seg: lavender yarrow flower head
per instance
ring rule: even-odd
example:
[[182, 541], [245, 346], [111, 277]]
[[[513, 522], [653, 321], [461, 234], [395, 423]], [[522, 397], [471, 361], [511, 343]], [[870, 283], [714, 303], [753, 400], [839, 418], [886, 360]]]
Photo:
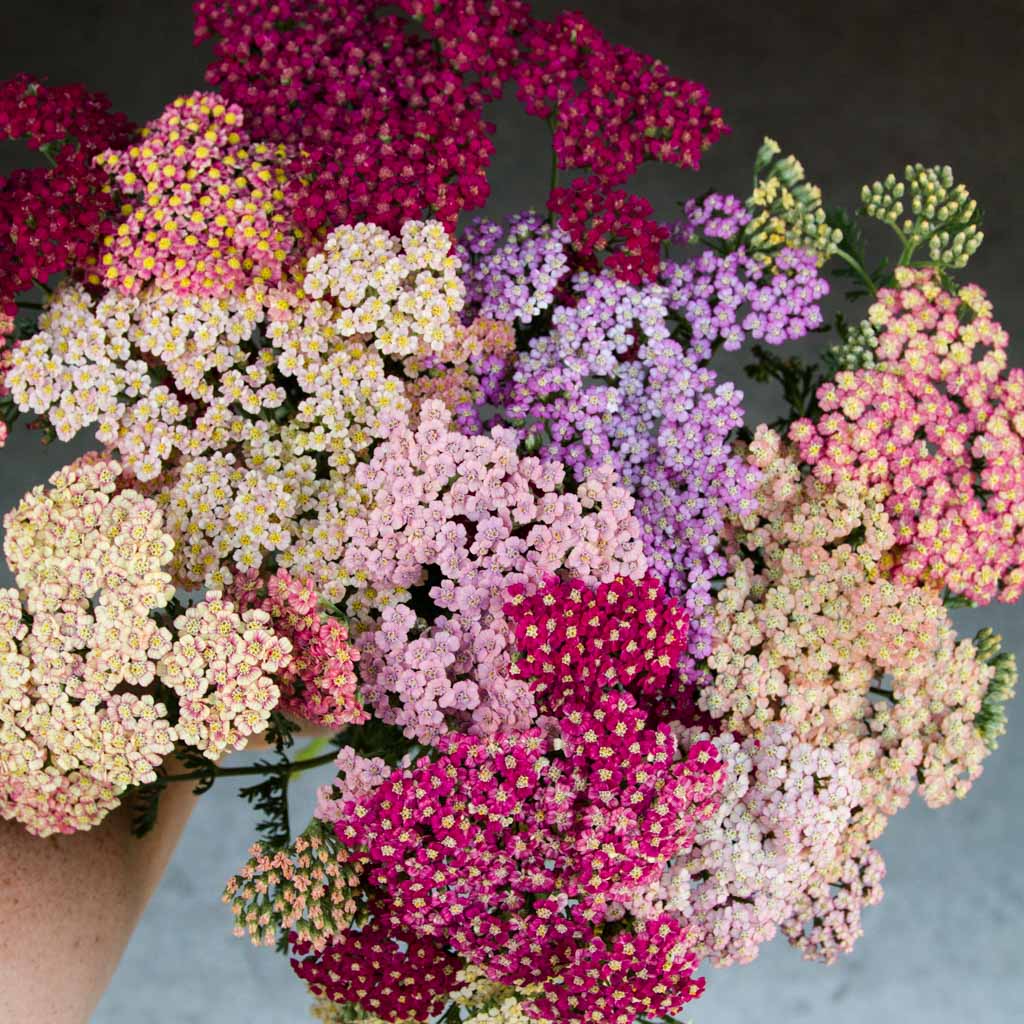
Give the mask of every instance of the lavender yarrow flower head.
[[569, 236], [564, 230], [548, 223], [538, 214], [528, 211], [511, 216], [502, 226], [485, 218], [476, 218], [463, 232], [459, 248], [466, 288], [467, 314], [507, 322], [529, 323], [552, 305], [556, 289], [568, 271]]
[[682, 217], [668, 225], [670, 232], [670, 243], [681, 245], [695, 244], [701, 237], [726, 241], [733, 239], [751, 220], [751, 216], [741, 198], [730, 194], [711, 193], [701, 198], [690, 198], [683, 204]]
[[532, 421], [519, 431], [523, 437], [544, 429], [544, 457], [565, 462], [579, 478], [601, 466], [612, 465], [635, 498], [647, 558], [672, 594], [680, 598], [691, 614], [691, 659], [704, 658], [710, 651], [709, 609], [712, 578], [725, 568], [717, 549], [725, 515], [752, 509], [756, 475], [731, 449], [730, 433], [742, 424], [741, 392], [703, 365], [698, 353], [673, 336], [668, 326], [667, 288], [657, 284], [634, 286], [606, 274], [577, 273], [570, 284], [576, 304], [560, 306], [553, 313], [551, 334], [536, 338], [521, 356], [510, 383], [506, 413], [511, 419]]
[[749, 255], [741, 245], [735, 252], [721, 254], [708, 250], [686, 263], [665, 263], [661, 280], [666, 289], [666, 304], [691, 326], [693, 351], [702, 359], [710, 358], [713, 345], [720, 342], [727, 351], [738, 350], [747, 338], [773, 345], [801, 339], [821, 325], [824, 319], [819, 302], [829, 291], [828, 281], [820, 275], [814, 255], [799, 249], [785, 248], [775, 258], [776, 273]]

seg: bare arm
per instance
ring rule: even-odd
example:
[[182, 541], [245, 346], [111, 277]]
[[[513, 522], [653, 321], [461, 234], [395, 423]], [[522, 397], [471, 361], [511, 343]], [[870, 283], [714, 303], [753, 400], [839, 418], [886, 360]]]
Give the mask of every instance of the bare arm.
[[130, 834], [130, 813], [125, 806], [110, 815], [100, 827], [81, 834], [41, 839], [30, 835], [18, 824], [0, 821], [0, 1024], [86, 1024], [108, 984], [141, 914], [156, 888], [188, 820], [195, 800], [188, 785], [173, 785], [162, 796], [157, 826], [141, 841]]

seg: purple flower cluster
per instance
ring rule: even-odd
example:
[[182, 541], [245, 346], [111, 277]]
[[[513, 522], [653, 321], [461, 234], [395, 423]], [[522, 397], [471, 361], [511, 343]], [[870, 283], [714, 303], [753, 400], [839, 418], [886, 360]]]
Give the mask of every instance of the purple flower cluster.
[[681, 219], [669, 225], [670, 239], [674, 244], [687, 245], [697, 242], [701, 237], [726, 241], [734, 238], [752, 219], [744, 201], [734, 195], [718, 193], [711, 193], [701, 199], [691, 198], [685, 202]]
[[757, 476], [731, 449], [729, 434], [742, 424], [741, 393], [701, 363], [700, 353], [671, 335], [666, 288], [629, 285], [608, 274], [579, 273], [572, 281], [575, 305], [560, 305], [553, 314], [551, 333], [533, 340], [518, 362], [508, 388], [506, 412], [511, 419], [533, 421], [520, 429], [523, 436], [543, 431], [545, 457], [562, 461], [581, 477], [598, 466], [612, 465], [637, 501], [634, 513], [640, 521], [645, 552], [653, 572], [664, 580], [669, 593], [681, 599], [691, 618], [691, 656], [700, 659], [710, 653], [711, 580], [726, 568], [716, 550], [725, 515], [751, 512]]
[[828, 281], [819, 274], [814, 254], [786, 247], [776, 257], [777, 275], [754, 259], [741, 247], [734, 252], [724, 255], [707, 250], [691, 261], [680, 264], [666, 263], [663, 270], [663, 282], [667, 291], [666, 300], [669, 307], [684, 317], [692, 330], [692, 348], [699, 358], [710, 358], [712, 346], [720, 343], [728, 351], [738, 350], [747, 338], [773, 345], [800, 339], [823, 323], [823, 314], [818, 303], [829, 291]]
[[568, 234], [560, 228], [549, 224], [532, 210], [511, 216], [503, 226], [485, 218], [476, 218], [462, 234], [459, 254], [463, 262], [463, 278], [466, 288], [466, 309], [473, 316], [527, 324], [551, 306], [559, 283], [569, 271], [568, 252], [571, 243]]

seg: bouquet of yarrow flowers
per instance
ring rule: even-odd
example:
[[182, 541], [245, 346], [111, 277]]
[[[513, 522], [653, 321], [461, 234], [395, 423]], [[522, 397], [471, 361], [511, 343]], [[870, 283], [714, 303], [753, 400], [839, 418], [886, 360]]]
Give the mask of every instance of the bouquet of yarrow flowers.
[[[960, 638], [949, 609], [1018, 599], [1024, 589], [1024, 370], [1006, 367], [1008, 338], [982, 288], [958, 278], [982, 240], [977, 204], [947, 167], [911, 166], [865, 187], [859, 211], [829, 209], [797, 160], [768, 138], [756, 150], [750, 195], [692, 190], [668, 224], [627, 183], [650, 160], [691, 170], [727, 128], [705, 87], [607, 39], [578, 13], [537, 20], [523, 0], [198, 0], [195, 36], [215, 39], [208, 91], [180, 97], [140, 129], [95, 94], [22, 76], [0, 85], [0, 136], [25, 140], [49, 162], [0, 181], [0, 437], [22, 416], [48, 442], [94, 431], [98, 447], [28, 493], [4, 521], [3, 548], [17, 586], [0, 592], [0, 814], [39, 836], [89, 829], [127, 801], [140, 834], [153, 825], [166, 787], [251, 774], [242, 794], [264, 814], [260, 839], [225, 891], [239, 933], [282, 950], [313, 994], [321, 1021], [629, 1024], [670, 1018], [704, 990], [697, 966], [749, 962], [779, 930], [808, 957], [832, 962], [860, 937], [862, 909], [880, 900], [885, 866], [873, 843], [916, 792], [933, 808], [965, 796], [1003, 731], [1016, 665], [990, 630]], [[498, 222], [466, 216], [486, 203], [493, 140], [486, 107], [504, 91], [550, 126], [552, 185], [545, 204]], [[747, 425], [741, 391], [713, 368], [718, 351], [747, 350], [752, 381], [781, 389], [787, 410], [774, 424]], [[288, 780], [328, 762], [337, 766], [307, 827], [296, 833], [288, 815]], [[265, 734], [273, 752], [250, 769], [223, 768], [221, 758]], [[866, 218], [891, 228], [890, 253], [869, 259], [860, 229]], [[821, 302], [839, 287], [850, 308], [828, 323]], [[305, 723], [328, 735], [296, 757], [294, 741]], [[824, 358], [802, 359], [801, 341], [827, 333]]]

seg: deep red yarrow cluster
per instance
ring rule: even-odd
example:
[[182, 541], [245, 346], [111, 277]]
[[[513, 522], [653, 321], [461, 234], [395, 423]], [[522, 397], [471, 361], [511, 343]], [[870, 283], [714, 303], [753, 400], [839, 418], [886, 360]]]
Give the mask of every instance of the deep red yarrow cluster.
[[644, 923], [637, 932], [620, 932], [610, 939], [596, 939], [589, 946], [575, 951], [570, 961], [562, 970], [559, 984], [547, 987], [541, 996], [526, 1005], [527, 1013], [534, 1009], [541, 1019], [555, 1021], [585, 1019], [598, 1024], [633, 1024], [637, 1020], [672, 1018], [688, 1002], [699, 997], [705, 989], [705, 978], [693, 978], [699, 959], [689, 948], [685, 928], [673, 917], [662, 915]]
[[293, 0], [289, 2], [200, 0], [195, 4], [197, 41], [217, 35], [216, 55], [206, 79], [225, 97], [241, 106], [254, 137], [288, 143], [305, 151], [296, 170], [310, 179], [305, 200], [297, 209], [297, 220], [306, 228], [369, 221], [396, 231], [406, 221], [430, 215], [452, 228], [460, 210], [482, 207], [489, 192], [484, 172], [493, 150], [490, 124], [483, 118], [484, 91], [450, 68], [429, 39], [408, 34], [404, 18], [376, 14], [381, 5], [370, 0]]
[[561, 227], [567, 232], [578, 255], [584, 258], [604, 256], [604, 265], [622, 280], [635, 285], [650, 279], [656, 274], [661, 262], [661, 245], [669, 236], [668, 228], [652, 219], [653, 208], [646, 198], [606, 186], [597, 177], [576, 178], [568, 186], [554, 189], [549, 198], [548, 207], [556, 216]]
[[397, 5], [422, 26], [438, 44], [447, 63], [458, 72], [477, 76], [479, 86], [487, 99], [497, 99], [504, 85], [519, 69], [523, 50], [522, 36], [533, 23], [528, 0], [398, 0]]
[[30, 149], [43, 150], [56, 166], [19, 169], [0, 181], [0, 299], [0, 312], [14, 316], [16, 296], [57, 273], [94, 264], [98, 240], [110, 230], [116, 205], [107, 174], [92, 161], [97, 154], [107, 148], [125, 146], [135, 134], [135, 127], [122, 115], [111, 112], [108, 98], [78, 85], [52, 87], [31, 76], [23, 74], [0, 84], [0, 139], [23, 140]]
[[[304, 228], [369, 220], [394, 230], [410, 219], [431, 215], [452, 228], [460, 211], [482, 207], [489, 194], [486, 172], [494, 149], [483, 108], [511, 78], [528, 113], [550, 120], [558, 166], [590, 171], [589, 179], [553, 193], [551, 205], [581, 256], [605, 255], [610, 270], [633, 283], [652, 277], [667, 230], [653, 220], [649, 203], [617, 189], [646, 161], [657, 160], [696, 170], [702, 152], [728, 130], [703, 85], [673, 76], [661, 61], [609, 42], [579, 14], [565, 14], [550, 23], [532, 18], [526, 0], [399, 0], [402, 16], [380, 13], [391, 6], [370, 0], [242, 0], [197, 0], [196, 41], [215, 36], [219, 41], [206, 78], [223, 96], [240, 105], [255, 136], [300, 147], [305, 153], [296, 169], [311, 182], [298, 214]], [[407, 17], [418, 23], [426, 34], [409, 32]]]
[[701, 154], [727, 130], [719, 109], [710, 105], [708, 90], [702, 84], [675, 77], [662, 62], [621, 45], [613, 45], [580, 13], [565, 12], [552, 22], [535, 21], [522, 40], [522, 51], [530, 55], [517, 70], [518, 96], [529, 114], [551, 119], [558, 165], [564, 169], [587, 169], [604, 185], [622, 185], [645, 161], [653, 160], [691, 169], [699, 168]]
[[256, 571], [236, 574], [230, 593], [240, 612], [255, 608], [268, 613], [273, 630], [291, 642], [293, 652], [290, 661], [274, 678], [281, 690], [280, 710], [292, 713], [307, 721], [337, 729], [367, 721], [370, 715], [357, 697], [354, 663], [359, 657], [359, 651], [350, 644], [347, 627], [338, 620], [320, 613], [317, 593], [311, 581], [293, 577], [285, 570], [279, 570], [265, 582]]
[[456, 976], [460, 961], [433, 941], [386, 927], [376, 920], [357, 931], [346, 931], [319, 952], [292, 933], [292, 967], [297, 975], [308, 983], [314, 995], [327, 997], [336, 1002], [357, 1004], [366, 1012], [386, 1021], [397, 1022], [431, 1020], [440, 1012], [449, 993], [458, 987]]
[[[556, 977], [582, 954], [603, 949], [600, 939], [609, 904], [660, 878], [668, 859], [691, 846], [698, 825], [714, 813], [722, 780], [721, 764], [712, 743], [695, 743], [684, 760], [677, 760], [677, 746], [669, 727], [647, 728], [646, 717], [627, 693], [604, 693], [588, 710], [567, 706], [554, 739], [537, 730], [482, 738], [448, 733], [438, 743], [439, 758], [393, 774], [369, 796], [347, 804], [335, 830], [342, 844], [368, 860], [367, 881], [385, 894], [385, 912], [418, 935], [443, 939], [459, 954], [483, 968], [492, 980], [507, 984], [541, 983], [558, 999]], [[572, 1019], [604, 1020], [580, 994]], [[594, 978], [591, 995], [595, 998], [607, 982]], [[652, 973], [665, 967], [662, 960], [645, 965]]]
[[512, 627], [519, 656], [513, 666], [513, 674], [529, 680], [541, 711], [556, 713], [568, 704], [586, 707], [605, 690], [622, 690], [631, 694], [641, 707], [658, 719], [676, 720], [685, 687], [676, 669], [687, 648], [688, 615], [678, 602], [669, 598], [660, 582], [651, 575], [639, 581], [623, 578], [591, 588], [579, 580], [551, 579], [531, 594], [523, 584], [511, 587], [504, 611]]

